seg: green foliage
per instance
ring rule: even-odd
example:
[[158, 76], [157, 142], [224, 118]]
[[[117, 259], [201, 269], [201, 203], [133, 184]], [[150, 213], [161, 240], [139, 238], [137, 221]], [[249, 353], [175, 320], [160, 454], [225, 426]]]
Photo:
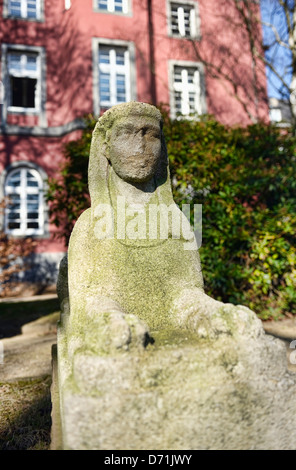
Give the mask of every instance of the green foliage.
[[296, 139], [274, 127], [261, 124], [252, 125], [247, 128], [227, 128], [208, 117], [202, 122], [179, 120], [173, 122], [166, 117], [165, 131], [171, 170], [175, 200], [180, 204], [189, 202], [203, 204], [203, 241], [200, 253], [205, 281], [206, 293], [225, 302], [244, 304], [255, 310], [262, 319], [277, 318], [295, 312], [296, 302], [295, 286], [296, 282], [296, 217], [295, 213], [296, 203], [296, 159], [295, 155]]
[[[296, 248], [295, 237], [296, 217], [295, 213], [296, 199], [296, 159], [295, 155], [296, 139], [288, 133], [274, 127], [262, 124], [252, 125], [246, 128], [228, 128], [208, 116], [199, 121], [191, 120], [172, 120], [164, 113], [165, 124], [164, 128], [170, 164], [175, 202], [181, 204], [203, 204], [203, 242], [200, 250], [206, 293], [222, 301], [244, 304], [255, 310], [262, 319], [277, 318], [295, 313], [296, 301], [295, 287], [296, 277]], [[59, 179], [50, 181], [49, 198], [52, 202], [53, 221], [61, 228], [66, 240], [77, 217], [89, 204], [87, 188], [87, 168], [91, 134], [95, 122], [89, 117], [82, 138], [66, 146], [66, 161]]]

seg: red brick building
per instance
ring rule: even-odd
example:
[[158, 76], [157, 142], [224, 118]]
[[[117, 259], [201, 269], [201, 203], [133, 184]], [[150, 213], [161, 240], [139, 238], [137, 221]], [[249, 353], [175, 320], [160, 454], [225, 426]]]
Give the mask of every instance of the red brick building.
[[[171, 114], [210, 113], [226, 124], [248, 124], [251, 115], [268, 120], [264, 69], [256, 68], [246, 38], [225, 20], [225, 7], [229, 18], [237, 14], [231, 10], [231, 3], [218, 0], [0, 0], [1, 88], [2, 93], [0, 139], [0, 195], [8, 195], [13, 201], [1, 223], [4, 230], [13, 237], [35, 236], [39, 240], [37, 256], [54, 266], [66, 248], [53, 238], [54, 227], [49, 224], [48, 209], [43, 197], [47, 178], [56, 174], [62, 159], [62, 144], [78, 136], [81, 128], [81, 118], [88, 113], [100, 114], [107, 108], [118, 103], [132, 100], [169, 104]], [[258, 95], [259, 87], [264, 92]]]

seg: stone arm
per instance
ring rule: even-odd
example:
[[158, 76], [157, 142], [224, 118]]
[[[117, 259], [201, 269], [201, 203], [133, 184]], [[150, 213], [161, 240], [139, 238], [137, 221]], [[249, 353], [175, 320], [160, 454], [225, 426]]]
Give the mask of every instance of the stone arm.
[[185, 289], [181, 291], [179, 296], [175, 300], [172, 305], [171, 314], [175, 319], [175, 326], [183, 328], [196, 332], [198, 337], [202, 338], [215, 339], [221, 335], [239, 335], [243, 334], [253, 338], [263, 334], [263, 330], [262, 323], [254, 312], [245, 306], [228, 303], [223, 303], [212, 298], [203, 292], [202, 289]]

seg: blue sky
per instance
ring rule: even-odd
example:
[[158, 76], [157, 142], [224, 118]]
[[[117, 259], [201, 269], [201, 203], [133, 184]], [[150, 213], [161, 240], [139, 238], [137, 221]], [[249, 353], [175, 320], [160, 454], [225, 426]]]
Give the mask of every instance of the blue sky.
[[[279, 4], [278, 0], [261, 0], [261, 14], [263, 22], [272, 23], [277, 30], [282, 40], [286, 43], [288, 43], [288, 38], [286, 22], [283, 10]], [[285, 80], [289, 85], [291, 80], [291, 71], [289, 65], [291, 62], [291, 52], [286, 48], [275, 43], [266, 53], [266, 58], [272, 62], [277, 71]], [[272, 71], [267, 68], [268, 94], [269, 97], [284, 98], [288, 99], [289, 95], [285, 91], [280, 81]], [[275, 35], [271, 28], [263, 25], [263, 40], [265, 45], [273, 44], [275, 41]], [[292, 6], [295, 0], [290, 0]]]

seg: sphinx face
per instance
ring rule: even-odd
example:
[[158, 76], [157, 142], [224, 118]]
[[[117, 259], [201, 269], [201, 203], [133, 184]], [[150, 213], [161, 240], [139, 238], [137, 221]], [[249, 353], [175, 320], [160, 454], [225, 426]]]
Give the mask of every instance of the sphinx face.
[[148, 182], [154, 175], [161, 156], [161, 131], [159, 122], [146, 116], [141, 117], [133, 117], [120, 119], [115, 122], [112, 128], [109, 144], [109, 159], [113, 168], [117, 175], [125, 181], [132, 183]]

